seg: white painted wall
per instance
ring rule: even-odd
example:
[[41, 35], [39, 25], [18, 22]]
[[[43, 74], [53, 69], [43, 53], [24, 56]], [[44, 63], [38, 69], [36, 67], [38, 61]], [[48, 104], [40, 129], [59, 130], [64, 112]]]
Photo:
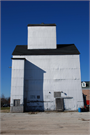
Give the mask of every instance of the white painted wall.
[[56, 49], [56, 26], [28, 26], [28, 49]]
[[20, 60], [12, 59], [12, 71], [11, 86], [11, 96], [10, 105], [13, 106], [14, 101], [12, 100], [16, 99], [20, 99], [20, 104], [23, 105], [24, 101], [24, 71], [25, 61], [24, 60]]
[[[55, 110], [56, 107], [55, 104], [54, 92], [63, 91], [63, 92], [61, 96], [64, 97], [74, 97], [71, 99], [64, 99], [65, 109], [71, 110], [75, 110], [79, 107], [83, 106], [83, 102], [81, 84], [80, 63], [79, 56], [80, 55], [53, 55], [51, 56], [47, 55], [37, 56], [39, 55], [33, 56], [23, 55], [25, 56], [12, 56], [15, 58], [26, 58], [25, 65], [25, 96], [27, 99], [27, 101], [33, 100], [37, 100], [37, 99], [37, 95], [40, 95], [40, 99], [38, 99], [38, 100], [43, 101], [44, 101], [44, 104], [42, 103], [28, 103], [28, 106], [36, 106], [36, 105], [40, 107], [40, 106], [44, 105], [44, 108], [46, 110]], [[34, 99], [31, 99], [32, 94], [33, 95], [35, 95]], [[10, 96], [16, 95], [16, 91], [15, 94], [14, 94]], [[64, 93], [68, 94], [67, 95], [63, 94]], [[12, 91], [14, 91], [13, 88]], [[50, 92], [52, 93], [49, 93]]]

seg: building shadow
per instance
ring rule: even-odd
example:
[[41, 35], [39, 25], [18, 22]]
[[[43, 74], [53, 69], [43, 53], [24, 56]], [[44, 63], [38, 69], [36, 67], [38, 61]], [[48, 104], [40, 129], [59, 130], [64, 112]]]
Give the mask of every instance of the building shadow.
[[84, 106], [88, 105], [87, 104], [86, 101], [86, 96], [88, 95], [83, 94], [83, 98]]
[[34, 64], [27, 60], [25, 62], [25, 70], [24, 74], [25, 72], [24, 77], [25, 75], [24, 84], [24, 112], [35, 111], [44, 111], [44, 104], [43, 89], [44, 73], [46, 73], [46, 72]]

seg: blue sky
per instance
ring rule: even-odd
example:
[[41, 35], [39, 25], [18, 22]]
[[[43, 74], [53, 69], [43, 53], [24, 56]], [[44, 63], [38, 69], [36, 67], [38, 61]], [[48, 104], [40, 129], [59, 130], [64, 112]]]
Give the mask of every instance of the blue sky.
[[81, 81], [89, 81], [89, 2], [82, 1], [78, 2], [69, 1], [67, 2], [63, 1], [39, 2], [32, 1], [27, 2], [21, 1], [23, 2], [16, 1], [18, 2], [11, 2], [7, 1], [9, 2], [1, 2], [1, 94], [3, 94], [7, 97], [11, 96], [10, 95], [11, 83], [11, 69], [9, 68], [11, 65], [11, 61], [12, 53], [16, 45], [26, 45], [27, 43], [27, 25], [30, 24], [41, 24], [42, 22], [47, 23], [54, 23], [58, 26], [56, 28], [57, 30], [57, 44], [69, 44], [74, 43], [80, 52], [80, 57], [81, 77]]

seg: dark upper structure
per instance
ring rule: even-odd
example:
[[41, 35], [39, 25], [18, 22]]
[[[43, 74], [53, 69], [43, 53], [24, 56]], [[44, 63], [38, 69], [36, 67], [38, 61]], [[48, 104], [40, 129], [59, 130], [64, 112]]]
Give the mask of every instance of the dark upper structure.
[[29, 50], [27, 49], [27, 45], [17, 45], [14, 50], [12, 54], [13, 55], [70, 55], [74, 54], [75, 55], [80, 54], [80, 53], [74, 44], [61, 44], [57, 45], [57, 48], [55, 49], [33, 49]]
[[26, 26], [56, 26], [56, 24], [46, 24], [43, 23], [39, 24], [29, 24]]

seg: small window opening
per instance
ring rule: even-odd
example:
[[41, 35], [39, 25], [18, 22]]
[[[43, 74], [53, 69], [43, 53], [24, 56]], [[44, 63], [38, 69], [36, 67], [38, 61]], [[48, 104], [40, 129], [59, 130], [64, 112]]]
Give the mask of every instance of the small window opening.
[[38, 94], [37, 99], [40, 99], [40, 96]]
[[30, 95], [30, 99], [35, 99], [35, 95]]

